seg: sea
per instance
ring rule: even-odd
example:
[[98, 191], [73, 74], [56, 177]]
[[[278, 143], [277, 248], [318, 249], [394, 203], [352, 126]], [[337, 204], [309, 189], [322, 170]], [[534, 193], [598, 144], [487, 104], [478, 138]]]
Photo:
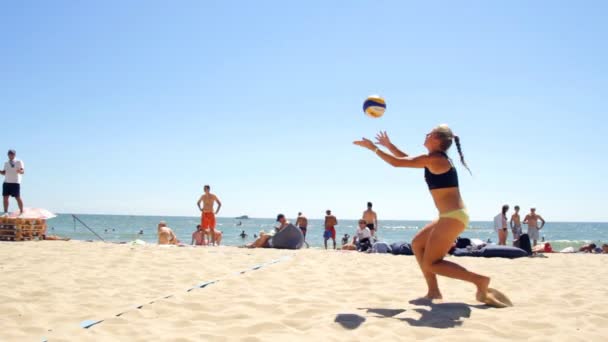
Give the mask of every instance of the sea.
[[[200, 217], [145, 216], [77, 214], [77, 220], [70, 214], [60, 214], [55, 218], [48, 220], [48, 235], [55, 235], [80, 240], [86, 240], [116, 242], [131, 242], [139, 239], [154, 244], [157, 240], [156, 232], [158, 222], [163, 220], [172, 228], [182, 243], [190, 244], [192, 234], [200, 222]], [[608, 243], [608, 223], [574, 222], [547, 222], [541, 234], [545, 241], [551, 242], [555, 251], [568, 247], [578, 247], [586, 243], [593, 242], [597, 244]], [[258, 218], [240, 219], [219, 217], [217, 221], [217, 229], [223, 232], [222, 245], [239, 246], [251, 242], [262, 231], [269, 231], [276, 225], [275, 220], [271, 218]], [[389, 243], [398, 242], [410, 242], [415, 234], [429, 222], [427, 221], [397, 220], [383, 220], [379, 222], [379, 227], [378, 238]], [[475, 238], [496, 242], [497, 238], [492, 222], [473, 221], [463, 233], [462, 237]], [[310, 219], [306, 240], [311, 248], [323, 248], [323, 220]], [[341, 246], [342, 237], [346, 234], [354, 236], [358, 220], [341, 220], [336, 228], [338, 246]], [[246, 238], [240, 237], [244, 230]], [[509, 243], [512, 237], [509, 231]], [[291, 222], [296, 222], [293, 217]]]

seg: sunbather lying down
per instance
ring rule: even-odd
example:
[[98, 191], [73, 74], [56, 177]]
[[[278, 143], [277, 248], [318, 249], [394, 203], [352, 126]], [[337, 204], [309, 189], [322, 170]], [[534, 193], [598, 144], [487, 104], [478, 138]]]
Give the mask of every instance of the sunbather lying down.
[[46, 235], [45, 237], [44, 235], [44, 240], [57, 241], [70, 241], [70, 238], [66, 238], [54, 235]]
[[260, 232], [259, 238], [252, 242], [242, 247], [251, 248], [270, 248], [269, 241], [272, 237], [275, 234], [264, 233], [266, 232]]

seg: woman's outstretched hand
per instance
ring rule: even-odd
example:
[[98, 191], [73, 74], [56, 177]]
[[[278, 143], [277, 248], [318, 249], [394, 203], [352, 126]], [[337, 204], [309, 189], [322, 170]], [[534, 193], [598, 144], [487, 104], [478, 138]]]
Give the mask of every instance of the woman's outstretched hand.
[[366, 148], [370, 150], [374, 150], [376, 149], [376, 145], [370, 140], [365, 138], [362, 138], [362, 140], [352, 142], [356, 145]]
[[387, 148], [391, 148], [389, 147], [393, 144], [392, 143], [386, 132], [387, 131], [380, 131], [376, 136], [376, 143]]

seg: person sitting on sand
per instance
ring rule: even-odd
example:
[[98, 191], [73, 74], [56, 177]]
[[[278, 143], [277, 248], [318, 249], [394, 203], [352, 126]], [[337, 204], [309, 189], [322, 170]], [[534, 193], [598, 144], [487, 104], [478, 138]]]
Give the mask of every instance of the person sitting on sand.
[[261, 231], [258, 239], [251, 243], [245, 245], [245, 247], [252, 248], [266, 248], [270, 247], [269, 240], [273, 237], [275, 233], [283, 229], [289, 225], [289, 223], [283, 214], [279, 214], [276, 219], [277, 224], [274, 228], [274, 231], [268, 233]]
[[192, 235], [192, 240], [191, 245], [202, 246], [207, 244], [206, 235], [200, 225], [197, 225], [196, 230]]
[[601, 248], [602, 252], [602, 254], [608, 254], [608, 244], [603, 244]]
[[[341, 250], [356, 250], [360, 252], [364, 252], [370, 249], [372, 244], [371, 240], [372, 236], [372, 232], [367, 226], [366, 220], [362, 219], [358, 221], [358, 227], [356, 232], [352, 239], [352, 243], [343, 244]], [[349, 234], [345, 234], [346, 237]]]
[[179, 244], [179, 241], [171, 228], [167, 227], [166, 223], [164, 221], [160, 221], [158, 225], [158, 232], [157, 230], [158, 238], [158, 244], [161, 245], [175, 245]]
[[357, 246], [357, 250], [360, 252], [364, 252], [370, 249], [372, 245], [371, 239], [373, 234], [367, 224], [367, 221], [362, 219], [358, 223], [358, 228], [355, 235], [353, 239], [353, 243]]
[[580, 247], [578, 251], [580, 252], [587, 253], [594, 253], [595, 250], [597, 246], [593, 243], [589, 244], [585, 244], [584, 246]]
[[47, 235], [43, 237], [43, 240], [56, 241], [70, 241], [70, 238], [67, 238], [54, 235]]
[[348, 243], [350, 236], [349, 234], [344, 234], [343, 238], [342, 239], [342, 245], [346, 245]]
[[216, 230], [214, 230], [214, 234], [215, 244], [216, 246], [220, 246], [223, 235], [222, 231]]
[[535, 246], [532, 248], [532, 252], [537, 253], [552, 253], [553, 251], [551, 244], [548, 242], [546, 242], [543, 244]]

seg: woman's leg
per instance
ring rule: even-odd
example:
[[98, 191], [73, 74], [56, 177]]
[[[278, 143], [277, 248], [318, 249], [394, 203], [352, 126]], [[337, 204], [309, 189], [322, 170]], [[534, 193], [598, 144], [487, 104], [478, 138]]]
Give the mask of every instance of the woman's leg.
[[423, 270], [423, 260], [428, 239], [432, 230], [434, 229], [436, 221], [434, 221], [426, 226], [421, 230], [417, 233], [412, 241], [412, 249], [417, 261], [418, 262], [424, 277], [427, 283], [428, 291], [425, 297], [431, 299], [442, 299], [441, 293], [438, 287], [437, 277], [434, 273], [427, 271]]
[[453, 242], [462, 232], [465, 228], [464, 224], [458, 220], [449, 218], [441, 218], [435, 223], [435, 227], [430, 233], [424, 253], [422, 264], [425, 271], [440, 275], [473, 283], [477, 288], [477, 300], [493, 306], [503, 307], [507, 305], [497, 300], [494, 296], [488, 293], [488, 286], [491, 278], [468, 271], [463, 267], [455, 263], [443, 259], [452, 246]]

